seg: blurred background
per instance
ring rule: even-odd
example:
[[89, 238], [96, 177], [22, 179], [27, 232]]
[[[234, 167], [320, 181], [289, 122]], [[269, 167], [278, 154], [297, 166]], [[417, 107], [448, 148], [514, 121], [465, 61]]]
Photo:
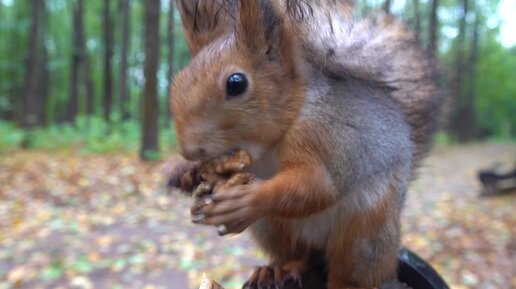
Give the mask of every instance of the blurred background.
[[[167, 159], [175, 153], [175, 135], [168, 106], [168, 87], [175, 72], [188, 63], [190, 58], [173, 0], [0, 0], [0, 289], [15, 288], [197, 288], [204, 272], [228, 288], [238, 288], [255, 265], [264, 263], [265, 259], [247, 235], [219, 238], [214, 229], [195, 226], [189, 220], [190, 199], [166, 188]], [[477, 176], [482, 169], [502, 175], [513, 170], [516, 160], [516, 0], [386, 0], [379, 1], [363, 0], [356, 3], [360, 13], [381, 9], [391, 12], [406, 21], [429, 56], [438, 60], [441, 73], [439, 84], [447, 93], [446, 115], [433, 152], [421, 170], [420, 178], [411, 188], [403, 220], [405, 234], [403, 243], [429, 261], [453, 288], [516, 289], [516, 221], [514, 194], [504, 194], [482, 185]], [[495, 197], [478, 197], [487, 191]]]

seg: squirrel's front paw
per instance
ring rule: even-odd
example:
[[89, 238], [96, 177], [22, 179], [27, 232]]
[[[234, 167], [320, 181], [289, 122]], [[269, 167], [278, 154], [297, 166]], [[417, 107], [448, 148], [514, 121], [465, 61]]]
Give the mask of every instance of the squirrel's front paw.
[[168, 180], [167, 184], [169, 188], [176, 188], [181, 190], [184, 192], [191, 192], [201, 181], [201, 177], [198, 168], [199, 164], [195, 162], [188, 161], [183, 158], [179, 156], [175, 156], [168, 161], [166, 172], [167, 170]]
[[205, 196], [194, 205], [191, 210], [192, 216], [192, 221], [197, 224], [212, 225], [217, 226], [219, 235], [234, 234], [239, 233], [243, 231], [258, 219], [267, 213], [267, 207], [261, 199], [259, 188], [261, 182], [257, 181], [249, 184], [233, 186], [222, 186], [214, 190], [214, 194]]

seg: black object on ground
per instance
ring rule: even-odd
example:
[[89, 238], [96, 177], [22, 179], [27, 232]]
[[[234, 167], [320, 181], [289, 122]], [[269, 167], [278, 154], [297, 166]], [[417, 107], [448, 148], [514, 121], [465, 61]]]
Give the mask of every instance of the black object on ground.
[[516, 168], [509, 172], [499, 172], [496, 168], [492, 168], [494, 169], [484, 170], [479, 172], [478, 177], [481, 182], [483, 186], [483, 190], [481, 192], [481, 196], [498, 196], [516, 192]]
[[436, 271], [425, 261], [414, 253], [407, 249], [402, 248], [399, 254], [399, 260], [398, 277], [399, 281], [415, 289], [449, 289], [448, 285], [444, 281]]
[[[449, 287], [436, 271], [425, 261], [414, 253], [405, 248], [401, 248], [399, 254], [398, 280], [382, 285], [379, 289], [449, 289]], [[285, 285], [285, 289], [324, 289], [326, 284], [326, 271], [323, 264], [318, 260], [318, 266], [315, 266], [303, 275], [301, 288], [295, 282], [289, 282]]]

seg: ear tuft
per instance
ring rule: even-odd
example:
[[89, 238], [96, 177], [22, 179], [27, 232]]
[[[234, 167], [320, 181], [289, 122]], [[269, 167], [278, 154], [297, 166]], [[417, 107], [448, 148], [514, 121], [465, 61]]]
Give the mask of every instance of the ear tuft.
[[231, 22], [232, 17], [232, 10], [234, 10], [236, 5], [236, 0], [177, 0], [177, 6], [180, 12], [185, 34], [185, 37], [192, 54], [195, 55], [205, 46], [220, 37], [230, 32], [233, 26]]
[[263, 0], [240, 0], [239, 24], [237, 28], [237, 35], [253, 50], [261, 51], [265, 54], [270, 53], [271, 45], [276, 47], [281, 37], [282, 25], [281, 20], [271, 3], [271, 1]]

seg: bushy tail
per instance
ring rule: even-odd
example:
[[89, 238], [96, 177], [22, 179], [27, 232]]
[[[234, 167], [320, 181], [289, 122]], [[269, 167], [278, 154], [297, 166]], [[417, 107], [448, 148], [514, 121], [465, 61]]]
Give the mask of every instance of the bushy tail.
[[[364, 85], [390, 92], [390, 96], [400, 105], [412, 130], [411, 138], [415, 144], [414, 160], [416, 164], [428, 151], [431, 145], [433, 135], [437, 129], [443, 98], [436, 85], [436, 66], [421, 48], [415, 37], [402, 22], [384, 13], [375, 13], [359, 21], [354, 15], [354, 9], [349, 1], [323, 0], [313, 6], [311, 1], [291, 0], [297, 3], [295, 13], [290, 15], [295, 28], [299, 31], [300, 39], [308, 61], [325, 73], [346, 78], [350, 77], [363, 80]], [[302, 21], [298, 20], [301, 15]]]

